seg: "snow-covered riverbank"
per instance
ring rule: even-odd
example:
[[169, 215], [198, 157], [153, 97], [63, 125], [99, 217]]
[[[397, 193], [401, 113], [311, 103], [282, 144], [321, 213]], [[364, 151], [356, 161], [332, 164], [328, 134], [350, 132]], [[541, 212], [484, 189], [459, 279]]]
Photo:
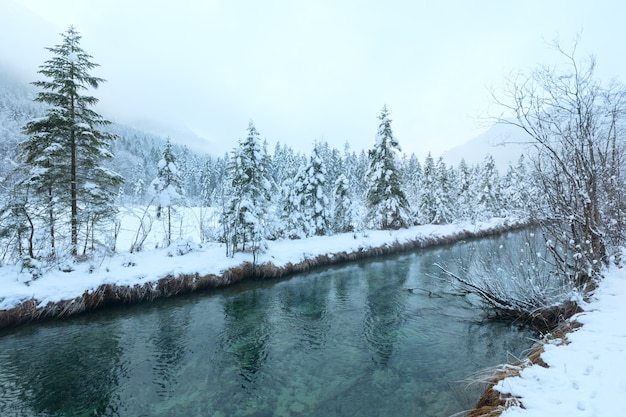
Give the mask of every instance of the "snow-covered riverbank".
[[567, 343], [547, 343], [540, 358], [549, 366], [532, 365], [523, 369], [519, 375], [506, 378], [498, 382], [495, 389], [503, 394], [509, 394], [521, 402], [522, 408], [518, 405], [509, 408], [502, 413], [502, 417], [560, 417], [611, 417], [624, 415], [624, 406], [621, 400], [626, 393], [626, 369], [623, 362], [626, 357], [626, 269], [613, 267], [606, 275], [589, 303], [584, 306], [585, 311], [571, 318], [581, 323], [581, 327], [567, 335]]
[[[225, 285], [232, 281], [230, 271], [252, 261], [252, 254], [238, 253], [233, 257], [226, 257], [224, 246], [215, 242], [198, 246], [189, 240], [174, 242], [170, 247], [134, 253], [121, 253], [108, 258], [81, 263], [51, 267], [35, 280], [27, 270], [17, 266], [5, 266], [0, 269], [0, 323], [4, 325], [11, 324], [20, 315], [28, 314], [27, 321], [38, 318], [62, 316], [95, 308], [92, 303], [102, 304], [113, 298], [120, 302], [128, 302], [172, 295], [172, 290], [158, 290], [165, 286], [165, 279], [171, 284], [173, 279], [184, 278], [186, 287], [182, 293], [195, 289]], [[400, 250], [439, 244], [471, 237], [481, 237], [519, 227], [525, 223], [506, 219], [494, 219], [488, 222], [417, 226], [394, 231], [369, 231], [295, 240], [281, 240], [268, 242], [268, 249], [257, 259], [257, 265], [268, 264], [279, 269], [278, 275], [300, 270], [310, 269], [307, 265], [313, 266], [333, 263], [333, 258], [352, 259]], [[135, 288], [141, 295], [121, 295], [122, 290]], [[208, 276], [211, 282], [196, 283]], [[98, 299], [84, 301], [90, 295]], [[319, 257], [328, 257], [320, 262]], [[294, 269], [292, 265], [302, 265]], [[103, 293], [93, 296], [94, 292]]]
[[[622, 414], [620, 396], [626, 393], [626, 377], [622, 365], [626, 350], [626, 269], [615, 268], [609, 271], [583, 313], [573, 317], [584, 326], [567, 335], [568, 344], [547, 344], [541, 357], [550, 368], [533, 365], [522, 370], [520, 375], [501, 380], [495, 387], [500, 393], [513, 395], [525, 407], [513, 406], [502, 413], [504, 417], [549, 416], [617, 416]], [[62, 317], [70, 310], [78, 312], [93, 308], [85, 305], [85, 297], [99, 293], [103, 299], [112, 289], [154, 289], [156, 296], [168, 296], [173, 294], [158, 295], [157, 290], [165, 280], [197, 281], [209, 276], [218, 281], [206, 286], [227, 285], [230, 281], [229, 272], [252, 260], [251, 255], [239, 253], [232, 258], [226, 257], [223, 245], [211, 243], [198, 246], [189, 241], [180, 241], [170, 247], [131, 254], [121, 253], [106, 259], [68, 265], [73, 270], [64, 272], [57, 267], [50, 268], [35, 280], [25, 271], [16, 266], [0, 267], [0, 323], [11, 324], [16, 314], [26, 311], [30, 320], [38, 318], [38, 311], [46, 310]], [[522, 225], [503, 218], [478, 224], [462, 223], [440, 226], [428, 225], [395, 231], [368, 231], [361, 233], [269, 242], [267, 250], [258, 260], [258, 264], [270, 264], [283, 271], [308, 268], [319, 264], [332, 263], [333, 259], [351, 259], [404, 249], [443, 243], [464, 238], [485, 236]], [[325, 261], [317, 262], [320, 257], [325, 257]], [[12, 316], [7, 320], [1, 316]]]

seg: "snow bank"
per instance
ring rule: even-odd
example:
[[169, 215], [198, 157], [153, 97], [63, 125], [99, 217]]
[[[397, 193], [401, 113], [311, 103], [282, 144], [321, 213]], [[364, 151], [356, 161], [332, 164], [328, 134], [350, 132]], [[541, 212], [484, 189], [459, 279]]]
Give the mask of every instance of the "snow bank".
[[546, 344], [540, 358], [550, 367], [546, 368], [536, 365], [532, 365], [522, 370], [520, 375], [503, 379], [493, 388], [502, 393], [518, 397], [524, 408], [517, 406], [511, 407], [502, 413], [502, 417], [529, 417], [533, 416], [568, 417], [608, 417], [624, 415], [622, 398], [626, 393], [626, 370], [623, 365], [626, 354], [626, 269], [614, 268], [608, 272], [594, 295], [594, 299], [585, 307], [585, 312], [571, 318], [584, 325], [566, 336], [570, 344]]
[[[31, 275], [17, 266], [7, 266], [0, 268], [0, 314], [26, 303], [41, 308], [50, 304], [74, 299], [93, 292], [106, 285], [117, 287], [154, 287], [165, 278], [174, 278], [192, 275], [197, 277], [212, 276], [223, 276], [227, 271], [252, 261], [252, 254], [238, 253], [232, 258], [226, 256], [223, 244], [210, 243], [199, 246], [187, 240], [176, 242], [168, 248], [133, 253], [119, 254], [108, 258], [70, 265], [72, 271], [64, 272], [56, 268], [45, 272], [34, 281]], [[460, 238], [483, 235], [509, 229], [519, 225], [507, 219], [495, 219], [491, 221], [476, 224], [464, 223], [437, 226], [427, 225], [394, 231], [367, 231], [363, 233], [350, 233], [296, 240], [281, 240], [268, 242], [268, 248], [257, 260], [258, 264], [271, 264], [279, 268], [324, 256], [332, 258], [334, 254], [351, 253], [413, 242], [419, 247], [434, 243], [440, 243], [447, 238]]]

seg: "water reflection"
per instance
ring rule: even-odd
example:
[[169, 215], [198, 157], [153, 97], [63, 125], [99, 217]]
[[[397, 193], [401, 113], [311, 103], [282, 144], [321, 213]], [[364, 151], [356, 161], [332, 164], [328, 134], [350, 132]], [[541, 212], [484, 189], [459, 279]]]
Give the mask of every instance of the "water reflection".
[[224, 327], [221, 337], [222, 348], [229, 357], [233, 357], [239, 369], [239, 374], [246, 383], [254, 382], [256, 374], [265, 366], [271, 334], [271, 326], [268, 319], [268, 309], [270, 305], [265, 296], [266, 292], [262, 290], [248, 290], [224, 299], [223, 303]]
[[153, 346], [154, 351], [152, 355], [155, 359], [153, 367], [153, 384], [157, 385], [156, 391], [157, 395], [166, 397], [172, 394], [173, 387], [179, 383], [178, 378], [179, 369], [188, 352], [187, 343], [189, 339], [187, 332], [190, 320], [190, 316], [181, 314], [174, 309], [168, 308], [161, 308], [156, 315], [154, 332], [150, 337], [150, 341]]
[[[437, 278], [434, 263], [463, 254], [461, 245], [331, 268], [281, 281], [250, 283], [217, 291], [121, 309], [102, 311], [64, 322], [27, 326], [0, 334], [0, 416], [94, 416], [353, 416], [445, 416], [469, 407], [480, 392], [465, 393], [457, 381], [482, 368], [507, 360], [509, 352], [517, 354], [529, 346], [531, 333], [500, 323], [484, 322], [485, 314], [465, 297], [458, 296], [447, 282]], [[428, 289], [410, 293], [406, 287]]]
[[391, 265], [381, 262], [369, 264], [364, 274], [366, 282], [367, 293], [366, 298], [365, 337], [375, 354], [373, 358], [374, 362], [383, 366], [387, 364], [394, 352], [394, 348], [400, 336], [400, 330], [406, 319], [405, 311], [406, 307], [406, 294], [397, 290], [404, 288], [407, 280], [407, 273], [405, 263], [398, 259]]
[[325, 344], [330, 326], [330, 315], [327, 311], [327, 305], [331, 281], [322, 276], [313, 276], [307, 286], [295, 286], [287, 285], [282, 287], [278, 295], [281, 312], [285, 319], [285, 323], [289, 328], [292, 340], [294, 344], [292, 348], [305, 350], [322, 348]]
[[23, 404], [33, 411], [33, 415], [118, 415], [119, 396], [116, 390], [121, 375], [120, 358], [122, 347], [118, 336], [114, 329], [104, 327], [97, 324], [90, 324], [83, 326], [68, 326], [60, 325], [60, 330], [47, 326], [37, 329], [22, 330], [18, 334], [2, 337], [0, 381], [2, 388], [2, 397], [0, 401], [0, 415], [8, 415], [11, 410], [20, 410]]

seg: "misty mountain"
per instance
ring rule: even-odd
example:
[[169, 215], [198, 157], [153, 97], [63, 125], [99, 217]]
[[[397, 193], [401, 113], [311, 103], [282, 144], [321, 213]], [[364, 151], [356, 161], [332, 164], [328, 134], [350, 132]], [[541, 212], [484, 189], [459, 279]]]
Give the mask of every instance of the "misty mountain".
[[521, 155], [526, 153], [528, 148], [529, 136], [519, 128], [511, 125], [503, 124], [495, 124], [486, 131], [461, 145], [447, 151], [442, 154], [443, 159], [450, 165], [456, 166], [463, 158], [467, 164], [474, 165], [482, 162], [487, 154], [490, 154], [493, 158], [499, 171], [504, 174], [509, 164], [515, 165]]
[[11, 169], [18, 154], [18, 144], [26, 138], [20, 131], [27, 121], [42, 115], [44, 111], [43, 105], [33, 101], [35, 94], [34, 89], [23, 83], [7, 71], [0, 68], [0, 179]]

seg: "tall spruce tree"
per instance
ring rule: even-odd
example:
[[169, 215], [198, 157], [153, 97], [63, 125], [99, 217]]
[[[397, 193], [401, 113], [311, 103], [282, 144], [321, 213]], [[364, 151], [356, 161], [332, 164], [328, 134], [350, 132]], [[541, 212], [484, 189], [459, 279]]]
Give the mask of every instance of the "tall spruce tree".
[[440, 157], [435, 166], [435, 179], [433, 191], [435, 212], [431, 223], [436, 224], [445, 224], [450, 223], [455, 219], [454, 206], [454, 202], [451, 197], [452, 179], [453, 181], [452, 175], [445, 163], [442, 157]]
[[456, 195], [456, 220], [468, 220], [472, 218], [473, 204], [474, 199], [471, 192], [471, 182], [472, 176], [471, 174], [472, 170], [466, 163], [465, 159], [461, 159], [458, 166], [456, 180], [454, 186], [454, 191]]
[[495, 165], [495, 162], [492, 156], [488, 154], [484, 159], [477, 174], [479, 175], [472, 183], [473, 193], [475, 196], [474, 204], [475, 210], [475, 220], [486, 220], [493, 217], [497, 217], [502, 215], [503, 209], [499, 173]]
[[368, 220], [373, 227], [384, 229], [395, 229], [407, 226], [411, 223], [407, 199], [401, 187], [400, 173], [397, 167], [397, 153], [401, 151], [399, 143], [392, 133], [391, 120], [386, 106], [384, 106], [379, 117], [380, 122], [374, 148], [369, 151], [369, 168], [366, 175], [368, 186], [366, 196], [368, 212]]
[[435, 221], [437, 210], [437, 204], [435, 192], [437, 181], [437, 175], [435, 163], [430, 151], [424, 161], [421, 183], [421, 189], [419, 197], [419, 208], [418, 210], [420, 223], [425, 224], [429, 224]]
[[321, 143], [316, 143], [307, 166], [304, 171], [301, 191], [303, 204], [303, 216], [308, 223], [307, 231], [307, 235], [315, 235], [322, 236], [328, 234], [330, 227], [330, 216], [329, 200], [326, 192], [328, 176], [326, 166], [320, 154], [323, 147]]
[[356, 216], [354, 205], [350, 193], [350, 185], [348, 177], [344, 174], [340, 174], [335, 182], [335, 186], [333, 194], [334, 199], [332, 223], [334, 232], [339, 233], [351, 232], [355, 229], [354, 225]]
[[246, 139], [240, 142], [239, 147], [233, 151], [232, 157], [228, 169], [231, 196], [225, 207], [223, 218], [226, 233], [227, 252], [232, 255], [239, 250], [244, 251], [248, 250], [252, 252], [255, 261], [258, 252], [266, 235], [272, 186], [268, 176], [269, 161], [266, 148], [259, 139], [259, 134], [251, 120], [248, 127], [248, 135]]
[[422, 167], [416, 155], [413, 152], [407, 159], [406, 154], [402, 160], [402, 180], [409, 205], [412, 211], [412, 215], [415, 219], [419, 219], [418, 205], [419, 207], [419, 198], [421, 186], [422, 172]]
[[121, 176], [105, 168], [104, 162], [113, 157], [110, 148], [115, 136], [100, 129], [110, 123], [93, 110], [99, 99], [83, 93], [87, 90], [96, 88], [105, 80], [91, 75], [90, 71], [98, 66], [80, 46], [81, 35], [72, 26], [62, 35], [62, 43], [48, 49], [54, 56], [43, 63], [38, 72], [48, 79], [32, 83], [41, 89], [35, 100], [49, 105], [45, 116], [27, 123], [22, 131], [30, 137], [21, 144], [21, 162], [29, 171], [28, 181], [36, 193], [46, 212], [51, 248], [54, 255], [55, 237], [55, 224], [69, 220], [71, 254], [77, 255], [80, 228], [91, 223], [92, 231], [95, 223], [115, 214], [114, 200], [118, 187], [122, 182]]

